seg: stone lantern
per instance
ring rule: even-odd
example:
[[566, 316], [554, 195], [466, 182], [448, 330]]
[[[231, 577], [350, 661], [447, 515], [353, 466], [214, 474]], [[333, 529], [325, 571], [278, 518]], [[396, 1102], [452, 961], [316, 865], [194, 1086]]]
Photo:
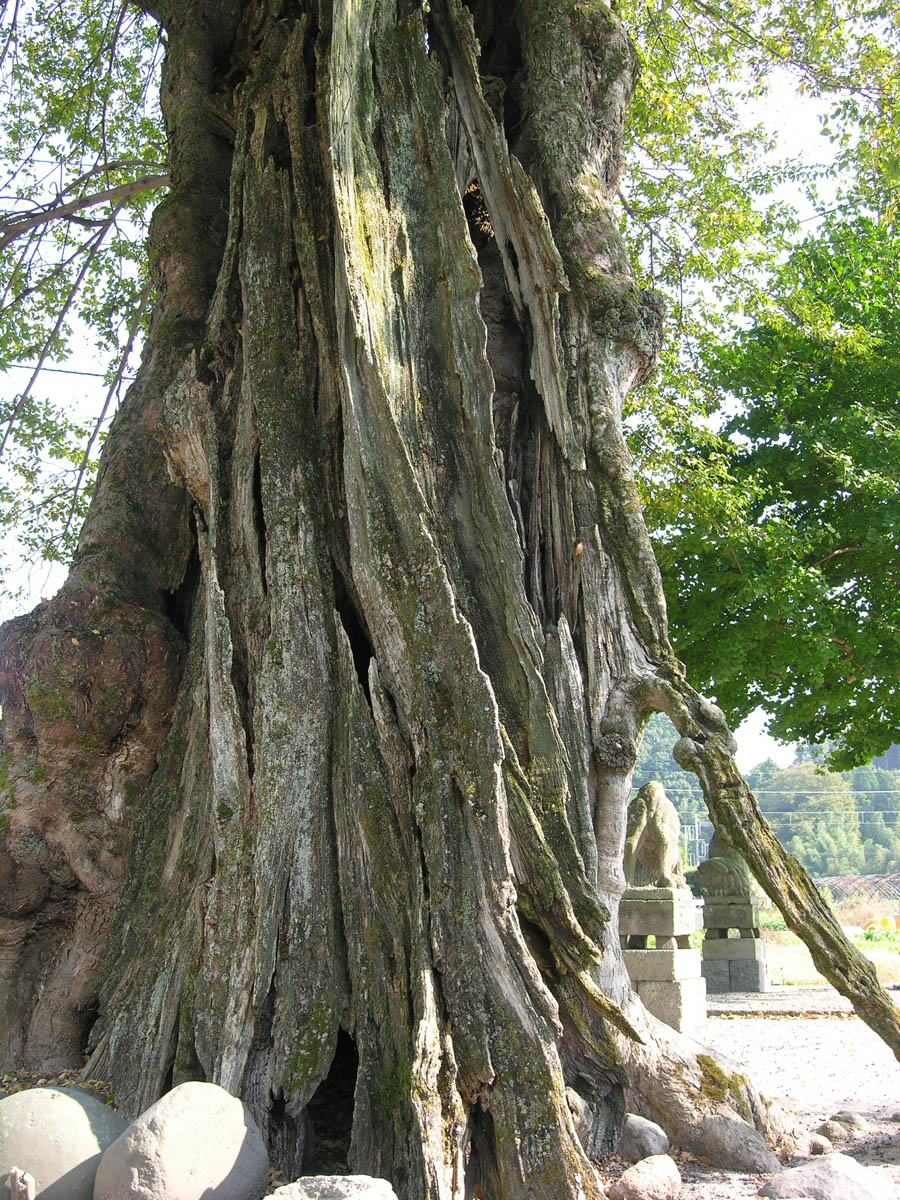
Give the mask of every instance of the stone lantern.
[[710, 844], [709, 857], [697, 868], [697, 880], [708, 894], [703, 908], [705, 935], [703, 945], [702, 970], [708, 992], [767, 992], [769, 987], [764, 940], [760, 938], [758, 902], [752, 894], [750, 874], [745, 862], [717, 831]]

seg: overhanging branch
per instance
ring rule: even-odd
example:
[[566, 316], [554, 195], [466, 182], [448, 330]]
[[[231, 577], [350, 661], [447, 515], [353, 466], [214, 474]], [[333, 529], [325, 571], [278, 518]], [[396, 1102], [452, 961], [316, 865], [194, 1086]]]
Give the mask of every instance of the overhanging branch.
[[805, 943], [819, 972], [843, 995], [850, 1000], [858, 1016], [874, 1030], [900, 1060], [900, 1013], [878, 980], [873, 964], [848, 939], [804, 867], [779, 843], [733, 760], [733, 741], [720, 715], [681, 679], [664, 688], [666, 698], [662, 706], [681, 736], [672, 753], [680, 766], [697, 774], [713, 824], [742, 856], [765, 891], [781, 911], [789, 928]]
[[169, 185], [170, 179], [168, 173], [146, 177], [94, 193], [66, 203], [49, 208], [44, 207], [24, 217], [16, 214], [0, 219], [0, 251], [17, 238], [35, 228], [53, 221], [69, 219], [85, 210], [104, 203], [121, 202], [136, 194]]

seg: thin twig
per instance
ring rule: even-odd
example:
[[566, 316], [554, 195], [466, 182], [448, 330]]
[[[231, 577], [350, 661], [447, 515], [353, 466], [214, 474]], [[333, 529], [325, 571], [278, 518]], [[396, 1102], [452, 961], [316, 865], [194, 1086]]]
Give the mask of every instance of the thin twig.
[[82, 456], [78, 475], [74, 486], [70, 508], [60, 539], [63, 542], [69, 531], [75, 513], [78, 498], [89, 461], [91, 451], [101, 429], [113, 397], [119, 389], [135, 339], [153, 287], [152, 282], [148, 282], [141, 295], [137, 309], [129, 326], [127, 342], [117, 365], [115, 376], [105, 398], [102, 409], [95, 423]]

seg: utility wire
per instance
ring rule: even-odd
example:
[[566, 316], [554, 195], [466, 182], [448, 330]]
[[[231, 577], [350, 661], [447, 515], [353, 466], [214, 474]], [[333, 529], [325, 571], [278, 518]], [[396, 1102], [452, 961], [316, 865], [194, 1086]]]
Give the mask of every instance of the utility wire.
[[[756, 796], [794, 795], [801, 794], [809, 796], [828, 795], [854, 796], [867, 795], [900, 795], [900, 788], [888, 789], [853, 789], [845, 791], [844, 789], [825, 789], [813, 791], [808, 791], [802, 788], [776, 790], [762, 789], [751, 789]], [[702, 796], [703, 792], [699, 788], [664, 787], [668, 794], [695, 796]]]
[[[106, 378], [105, 373], [93, 372], [43, 366], [40, 371], [78, 376], [100, 378]], [[3, 370], [14, 369], [18, 369], [34, 371], [35, 367], [27, 364], [9, 363]], [[137, 376], [131, 375], [123, 375], [122, 378], [129, 379], [133, 379]]]

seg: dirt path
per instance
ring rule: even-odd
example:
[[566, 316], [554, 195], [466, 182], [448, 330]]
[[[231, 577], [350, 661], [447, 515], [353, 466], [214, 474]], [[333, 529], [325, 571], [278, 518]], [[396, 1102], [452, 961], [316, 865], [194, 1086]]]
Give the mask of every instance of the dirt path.
[[[801, 1126], [811, 1131], [836, 1112], [849, 1109], [869, 1118], [872, 1130], [836, 1147], [892, 1182], [896, 1194], [900, 1199], [900, 1118], [900, 1090], [900, 1065], [885, 1045], [831, 989], [780, 988], [768, 997], [729, 998], [728, 1004], [717, 1003], [698, 1040], [738, 1064], [764, 1095], [795, 1113]], [[756, 1195], [765, 1177], [717, 1171], [683, 1158], [678, 1163], [684, 1180], [680, 1200], [745, 1200]], [[785, 1165], [800, 1165], [798, 1159]]]

